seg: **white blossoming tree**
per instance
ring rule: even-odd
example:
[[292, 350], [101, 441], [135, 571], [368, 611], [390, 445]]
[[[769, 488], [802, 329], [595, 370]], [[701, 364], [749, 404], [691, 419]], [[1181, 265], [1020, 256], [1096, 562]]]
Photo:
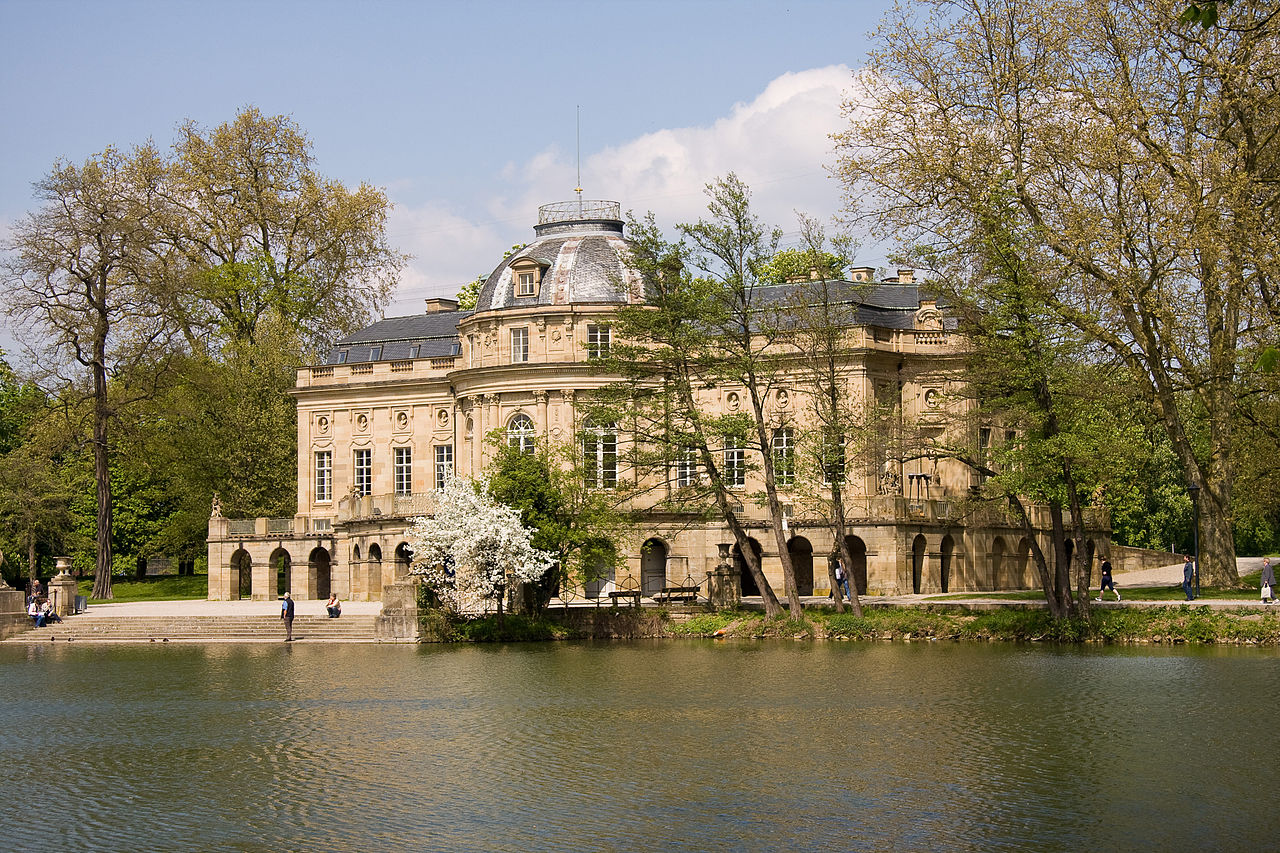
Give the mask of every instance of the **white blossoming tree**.
[[421, 577], [444, 605], [460, 613], [484, 612], [489, 601], [498, 600], [500, 613], [503, 592], [511, 581], [535, 582], [555, 563], [552, 555], [531, 546], [532, 532], [521, 524], [519, 511], [498, 502], [490, 495], [487, 478], [475, 482], [450, 476], [436, 493], [435, 517], [412, 518], [407, 540], [413, 553], [410, 573]]

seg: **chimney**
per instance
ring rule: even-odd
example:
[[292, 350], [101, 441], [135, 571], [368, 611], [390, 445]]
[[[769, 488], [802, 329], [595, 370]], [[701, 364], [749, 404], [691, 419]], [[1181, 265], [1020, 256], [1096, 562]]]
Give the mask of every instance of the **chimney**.
[[910, 268], [898, 268], [897, 282], [901, 284], [909, 284], [913, 283], [913, 276], [914, 270]]
[[456, 299], [452, 299], [439, 297], [425, 299], [428, 314], [454, 312], [458, 310], [458, 303]]
[[865, 267], [853, 267], [850, 272], [850, 280], [856, 282], [868, 282], [873, 280], [875, 273], [875, 267], [863, 266]]

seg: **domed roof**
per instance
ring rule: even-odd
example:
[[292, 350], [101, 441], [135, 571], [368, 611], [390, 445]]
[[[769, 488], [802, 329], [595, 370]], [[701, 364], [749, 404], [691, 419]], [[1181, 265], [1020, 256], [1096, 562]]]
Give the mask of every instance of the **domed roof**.
[[[479, 293], [476, 311], [589, 303], [626, 304], [644, 302], [642, 276], [628, 265], [629, 241], [624, 237], [619, 203], [581, 200], [541, 206], [534, 242], [504, 260], [487, 278]], [[517, 272], [535, 272], [536, 284], [532, 295], [517, 295]]]

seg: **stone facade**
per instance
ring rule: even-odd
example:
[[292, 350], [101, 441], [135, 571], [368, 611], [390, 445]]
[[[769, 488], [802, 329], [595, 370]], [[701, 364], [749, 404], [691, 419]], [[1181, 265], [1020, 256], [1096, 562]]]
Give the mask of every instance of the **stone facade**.
[[[577, 442], [583, 425], [582, 400], [614, 379], [591, 364], [592, 355], [610, 344], [608, 320], [620, 305], [643, 303], [643, 281], [626, 266], [627, 246], [616, 203], [584, 202], [578, 207], [544, 207], [533, 242], [503, 261], [486, 280], [475, 311], [459, 311], [451, 300], [429, 300], [426, 314], [384, 320], [337, 343], [327, 363], [299, 368], [296, 388], [298, 435], [298, 513], [291, 519], [225, 519], [215, 504], [209, 527], [210, 598], [274, 598], [288, 586], [296, 597], [378, 600], [408, 573], [406, 519], [431, 512], [432, 493], [445, 469], [467, 477], [483, 472], [493, 452], [485, 436], [504, 429], [510, 442]], [[849, 467], [846, 473], [846, 512], [859, 588], [869, 595], [1027, 587], [1035, 581], [1022, 531], [997, 512], [964, 507], [961, 502], [979, 482], [969, 469], [953, 460], [926, 457]], [[851, 398], [888, 412], [923, 440], [953, 437], [965, 425], [960, 360], [963, 344], [937, 303], [914, 283], [909, 269], [883, 282], [871, 282], [872, 270], [862, 267], [841, 283], [859, 320], [847, 330], [848, 356], [845, 371]], [[669, 586], [711, 585], [731, 535], [723, 522], [696, 523], [655, 513], [622, 543], [627, 566], [608, 582], [574, 590], [572, 596], [600, 597], [617, 587], [652, 595]], [[800, 594], [826, 594], [833, 533], [827, 524], [793, 509], [788, 527]], [[742, 490], [741, 517], [760, 550], [764, 573], [779, 592], [783, 589], [778, 544], [764, 513], [749, 496], [763, 487], [749, 476]], [[797, 389], [778, 388], [768, 399], [768, 416], [777, 427], [804, 427], [809, 417]], [[708, 411], [734, 411], [744, 406], [744, 389], [718, 386], [701, 392]], [[743, 594], [752, 595], [754, 583], [731, 552]], [[1106, 518], [1094, 518], [1098, 548], [1109, 548]], [[988, 427], [977, 440], [989, 444], [1004, 433]]]

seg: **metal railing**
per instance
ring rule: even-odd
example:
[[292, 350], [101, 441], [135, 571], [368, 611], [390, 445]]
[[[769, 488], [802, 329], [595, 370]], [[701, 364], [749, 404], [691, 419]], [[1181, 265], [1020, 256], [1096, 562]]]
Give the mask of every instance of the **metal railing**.
[[572, 200], [539, 206], [538, 225], [560, 222], [599, 220], [621, 220], [620, 202], [603, 200]]

